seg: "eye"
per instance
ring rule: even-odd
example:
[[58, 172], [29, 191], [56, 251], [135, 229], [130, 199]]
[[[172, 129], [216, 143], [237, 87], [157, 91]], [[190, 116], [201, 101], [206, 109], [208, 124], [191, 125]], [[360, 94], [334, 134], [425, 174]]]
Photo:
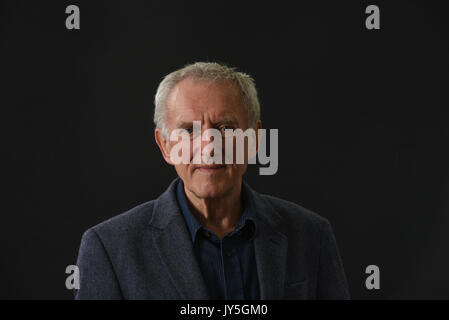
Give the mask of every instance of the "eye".
[[192, 129], [194, 128], [184, 128], [185, 132], [190, 136], [190, 139], [194, 139], [198, 137], [198, 133], [200, 137], [201, 136], [201, 132], [196, 132]]
[[225, 130], [232, 130], [235, 128], [232, 126], [225, 126], [227, 125], [220, 127], [220, 129], [224, 134]]

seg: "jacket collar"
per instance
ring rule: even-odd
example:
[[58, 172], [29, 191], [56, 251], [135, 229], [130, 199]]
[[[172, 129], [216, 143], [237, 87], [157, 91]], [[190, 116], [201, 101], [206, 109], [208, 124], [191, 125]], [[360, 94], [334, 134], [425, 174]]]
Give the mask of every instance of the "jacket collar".
[[[171, 280], [176, 287], [182, 299], [208, 299], [207, 290], [194, 251], [190, 235], [176, 199], [176, 187], [180, 178], [176, 178], [170, 184], [166, 191], [156, 199], [152, 217], [149, 224], [160, 231], [153, 233], [153, 239], [158, 250], [160, 256], [169, 271]], [[282, 299], [284, 285], [288, 242], [283, 230], [284, 226], [282, 217], [271, 205], [267, 200], [243, 181], [244, 187], [247, 191], [255, 216], [257, 227], [254, 244], [261, 299]]]
[[[196, 237], [200, 229], [205, 229], [208, 231], [198, 220], [191, 211], [189, 207], [187, 198], [184, 191], [184, 186], [183, 181], [179, 178], [176, 188], [176, 198], [178, 202], [179, 206], [187, 225], [192, 241], [195, 242]], [[246, 225], [248, 222], [253, 224], [255, 230], [251, 229], [251, 233], [249, 239], [251, 239], [253, 234], [257, 231], [257, 224], [255, 219], [251, 201], [249, 201], [247, 187], [242, 183], [242, 196], [243, 210], [242, 214], [234, 231], [232, 232], [237, 232], [243, 228], [247, 227]]]

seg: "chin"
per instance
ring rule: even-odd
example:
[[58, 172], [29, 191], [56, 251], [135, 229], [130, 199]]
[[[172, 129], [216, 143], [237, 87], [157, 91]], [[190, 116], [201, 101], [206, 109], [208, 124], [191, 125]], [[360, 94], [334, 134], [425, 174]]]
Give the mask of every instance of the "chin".
[[219, 198], [225, 195], [231, 191], [232, 185], [229, 181], [222, 181], [226, 179], [215, 179], [211, 180], [205, 179], [199, 179], [193, 183], [194, 185], [192, 189], [198, 197], [203, 198]]
[[198, 188], [197, 196], [203, 198], [218, 198], [223, 196], [227, 193], [225, 189], [219, 186], [215, 185], [216, 186], [210, 185], [203, 185]]

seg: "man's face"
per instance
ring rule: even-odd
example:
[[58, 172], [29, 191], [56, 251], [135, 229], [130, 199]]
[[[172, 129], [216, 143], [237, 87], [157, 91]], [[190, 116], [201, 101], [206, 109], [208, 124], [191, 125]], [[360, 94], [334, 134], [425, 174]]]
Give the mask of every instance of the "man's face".
[[[229, 81], [219, 81], [213, 82], [205, 80], [195, 80], [187, 78], [176, 85], [169, 94], [166, 106], [166, 122], [169, 133], [175, 129], [185, 129], [192, 132], [193, 121], [200, 121], [202, 133], [209, 128], [214, 128], [224, 132], [225, 129], [239, 129], [246, 130], [248, 121], [246, 109], [243, 103], [242, 94], [238, 86]], [[190, 164], [174, 164], [178, 175], [182, 179], [187, 190], [191, 192], [198, 198], [219, 198], [225, 196], [241, 183], [241, 179], [246, 169], [247, 164], [229, 164], [213, 165], [204, 163], [198, 164], [191, 163], [194, 151], [193, 140], [198, 138], [192, 137], [191, 142]], [[164, 138], [160, 129], [156, 129], [155, 137], [165, 159], [168, 163], [173, 164], [170, 158], [170, 150], [179, 141], [169, 141], [169, 137]], [[212, 141], [201, 141], [201, 151]], [[225, 143], [223, 138], [223, 154]]]

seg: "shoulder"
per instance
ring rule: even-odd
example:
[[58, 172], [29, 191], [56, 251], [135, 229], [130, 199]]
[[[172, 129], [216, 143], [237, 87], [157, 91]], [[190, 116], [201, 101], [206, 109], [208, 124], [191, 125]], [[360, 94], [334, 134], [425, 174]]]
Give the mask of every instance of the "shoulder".
[[155, 200], [152, 200], [136, 206], [131, 209], [126, 211], [100, 223], [91, 227], [84, 233], [83, 237], [91, 237], [94, 233], [103, 242], [111, 243], [115, 240], [123, 240], [138, 236], [147, 226], [152, 216]]
[[283, 221], [290, 227], [297, 229], [311, 228], [316, 230], [320, 230], [324, 227], [330, 226], [328, 219], [311, 210], [308, 209], [294, 202], [269, 195], [265, 194], [259, 194], [261, 198], [265, 203], [265, 205], [271, 206], [272, 209], [278, 213]]
[[[142, 242], [143, 238], [148, 232], [150, 223], [153, 225], [163, 219], [168, 221], [176, 207], [175, 192], [175, 188], [179, 178], [173, 180], [165, 191], [155, 199], [146, 202], [136, 206], [129, 210], [100, 223], [90, 228], [84, 233], [83, 237], [87, 236], [90, 234], [96, 235], [105, 245], [106, 243], [111, 247], [118, 245], [122, 246], [131, 245], [136, 245]], [[164, 210], [157, 210], [156, 207], [162, 208]], [[159, 212], [158, 216], [155, 212]]]

